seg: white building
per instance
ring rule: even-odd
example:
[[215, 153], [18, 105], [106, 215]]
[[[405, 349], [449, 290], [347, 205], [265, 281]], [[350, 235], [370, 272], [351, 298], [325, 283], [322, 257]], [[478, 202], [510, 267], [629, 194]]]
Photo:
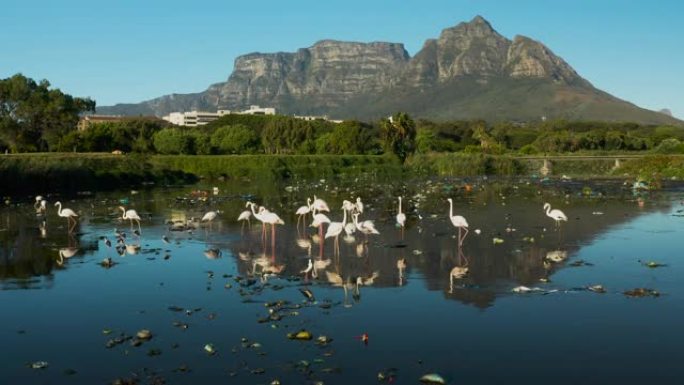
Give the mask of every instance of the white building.
[[161, 118], [175, 125], [184, 126], [198, 126], [205, 125], [221, 117], [232, 113], [237, 114], [264, 115], [275, 115], [275, 108], [260, 108], [259, 106], [253, 105], [247, 110], [240, 112], [233, 112], [229, 110], [219, 110], [215, 112], [197, 111], [195, 110], [187, 112], [173, 112], [167, 115]]
[[251, 105], [248, 110], [243, 111], [238, 114], [255, 115], [275, 115], [276, 111], [275, 108], [265, 107], [267, 108], [261, 108], [260, 106], [256, 105]]

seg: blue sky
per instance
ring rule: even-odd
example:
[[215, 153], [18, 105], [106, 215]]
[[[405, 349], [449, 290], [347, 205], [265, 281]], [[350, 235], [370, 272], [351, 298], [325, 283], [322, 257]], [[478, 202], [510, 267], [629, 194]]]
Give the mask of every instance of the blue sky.
[[137, 102], [170, 93], [200, 92], [212, 83], [223, 81], [229, 76], [236, 56], [251, 52], [292, 51], [326, 38], [359, 41], [387, 41], [403, 43], [413, 56], [428, 38], [437, 37], [442, 29], [482, 14], [503, 36], [526, 35], [544, 43], [596, 86], [619, 97], [651, 109], [670, 108], [677, 117], [684, 118], [684, 23], [680, 22], [684, 11], [684, 2], [673, 0], [563, 0], [383, 0], [232, 1], [122, 0], [102, 2], [95, 0], [4, 0], [0, 6], [0, 32], [3, 48], [0, 57], [0, 79], [19, 72], [36, 79], [47, 79], [55, 86], [73, 95], [93, 97], [100, 106], [123, 102]]

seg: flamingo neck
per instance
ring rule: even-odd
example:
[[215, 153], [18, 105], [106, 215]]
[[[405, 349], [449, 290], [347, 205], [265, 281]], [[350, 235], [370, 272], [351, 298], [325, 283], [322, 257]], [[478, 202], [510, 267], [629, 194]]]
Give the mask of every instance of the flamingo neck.
[[60, 217], [62, 213], [62, 209], [61, 202], [58, 202], [57, 207], [58, 205], [58, 214]]
[[449, 201], [450, 207], [449, 214], [450, 218], [453, 217], [453, 203], [451, 200]]
[[346, 224], [347, 220], [347, 210], [342, 210], [344, 211], [342, 225], [344, 226]]
[[551, 208], [550, 204], [549, 206], [548, 204], [546, 207], [546, 215], [549, 216], [550, 216]]
[[402, 212], [402, 199], [403, 198], [399, 197], [399, 202], [398, 211], [400, 215]]

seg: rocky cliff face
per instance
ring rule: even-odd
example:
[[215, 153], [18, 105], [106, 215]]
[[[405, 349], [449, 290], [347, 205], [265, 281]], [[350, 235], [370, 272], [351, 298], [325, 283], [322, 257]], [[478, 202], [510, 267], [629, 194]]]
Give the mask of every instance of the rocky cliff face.
[[[233, 72], [226, 82], [214, 84], [202, 93], [166, 96], [138, 104], [98, 108], [99, 113], [153, 113], [157, 115], [192, 109], [242, 109], [253, 104], [274, 107], [282, 114], [330, 114], [338, 118], [382, 116], [403, 107], [425, 117], [461, 118], [473, 116], [474, 111], [462, 111], [449, 106], [488, 102], [494, 100], [501, 105], [500, 111], [525, 110], [527, 106], [520, 99], [520, 90], [508, 92], [513, 88], [532, 82], [545, 90], [545, 95], [531, 95], [530, 100], [543, 101], [544, 105], [528, 106], [531, 116], [542, 112], [548, 117], [583, 118], [568, 113], [609, 110], [611, 115], [605, 119], [618, 120], [623, 109], [630, 110], [633, 117], [636, 107], [597, 90], [573, 70], [568, 64], [540, 42], [520, 35], [510, 40], [496, 32], [484, 18], [478, 16], [471, 20], [443, 30], [437, 39], [429, 39], [414, 57], [410, 58], [402, 44], [381, 42], [363, 43], [324, 40], [293, 53], [253, 53], [238, 57], [235, 61]], [[507, 113], [499, 119], [522, 119], [528, 116]], [[656, 121], [664, 115], [654, 113], [643, 121]], [[433, 99], [437, 101], [450, 111], [435, 110]], [[425, 109], [413, 110], [415, 104], [426, 105]], [[445, 104], [444, 97], [459, 99]], [[613, 103], [609, 108], [601, 108], [604, 102]], [[475, 93], [484, 94], [486, 98], [476, 97]], [[470, 94], [458, 90], [467, 88]], [[415, 99], [418, 92], [423, 97]]]
[[278, 107], [282, 103], [303, 98], [317, 99], [321, 106], [336, 107], [346, 100], [358, 94], [378, 92], [393, 82], [393, 75], [397, 73], [410, 58], [402, 44], [388, 43], [360, 43], [323, 40], [309, 48], [301, 49], [294, 53], [261, 54], [255, 53], [238, 57], [235, 61], [234, 70], [227, 82], [215, 86], [220, 96], [219, 106], [227, 108], [240, 108], [251, 104], [272, 105]]

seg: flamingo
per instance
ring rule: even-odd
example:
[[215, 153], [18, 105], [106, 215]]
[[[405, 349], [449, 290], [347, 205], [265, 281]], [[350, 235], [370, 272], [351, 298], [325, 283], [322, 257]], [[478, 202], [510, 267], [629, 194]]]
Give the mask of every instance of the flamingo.
[[43, 214], [46, 212], [47, 208], [47, 201], [41, 196], [39, 195], [35, 197], [34, 210], [35, 208], [37, 215]]
[[329, 218], [324, 214], [317, 213], [319, 214], [315, 214], [313, 218], [314, 218], [312, 223], [311, 223], [310, 227], [319, 228], [319, 239], [323, 239], [323, 224], [326, 223], [330, 224], [331, 222]]
[[64, 264], [64, 260], [69, 259], [78, 253], [79, 249], [74, 247], [66, 247], [64, 248], [60, 248], [59, 251], [59, 260], [58, 258], [57, 263], [60, 267]]
[[364, 205], [362, 202], [360, 197], [357, 197], [355, 205], [358, 212], [362, 214], [364, 210]]
[[[59, 201], [54, 204], [58, 207], [58, 216], [67, 218], [68, 220], [68, 224], [69, 228], [68, 232], [72, 232], [76, 225], [77, 225], [78, 219], [78, 215], [72, 210], [68, 208], [66, 208], [62, 209], [62, 205]], [[72, 220], [73, 221], [73, 225], [71, 225]]]
[[298, 208], [295, 214], [299, 216], [297, 222], [297, 226], [299, 229], [299, 224], [302, 219], [308, 214], [310, 213], [312, 208], [311, 199], [307, 197], [307, 204]]
[[339, 254], [339, 236], [344, 229], [347, 219], [347, 211], [343, 210], [344, 214], [343, 215], [343, 222], [330, 222], [327, 230], [325, 235], [325, 239], [332, 237], [335, 237], [334, 247], [337, 254]]
[[[238, 217], [237, 221], [242, 221], [242, 228], [244, 228], [244, 224], [246, 220], [247, 221], [250, 229], [251, 227], [251, 221], [250, 219], [253, 213], [249, 210], [243, 210]], [[250, 203], [248, 201], [245, 207], [249, 207]]]
[[275, 227], [276, 224], [283, 225], [285, 224], [283, 220], [275, 213], [271, 212], [267, 210], [262, 206], [260, 209], [260, 213], [262, 213], [262, 219], [265, 224], [270, 224], [272, 229], [272, 242], [275, 243], [275, 234], [276, 236]]
[[374, 223], [370, 220], [366, 220], [360, 223], [359, 224], [358, 219], [359, 213], [355, 213], [351, 216], [353, 216], [354, 222], [355, 225], [357, 230], [363, 233], [367, 236], [370, 234], [380, 234], [379, 232], [375, 227]]
[[551, 210], [551, 207], [549, 203], [545, 203], [543, 207], [546, 212], [546, 215], [554, 220], [555, 220], [556, 226], [558, 228], [560, 228], [560, 222], [563, 221], [567, 221], [568, 219], [566, 215], [560, 210], [556, 209]]
[[397, 224], [401, 227], [402, 238], [403, 240], [404, 232], [404, 228], [406, 219], [406, 215], [402, 212], [402, 198], [400, 195], [398, 198], [398, 213], [396, 216], [396, 220]]
[[266, 239], [265, 238], [265, 224], [263, 219], [263, 215], [261, 211], [257, 212], [255, 209], [256, 204], [252, 202], [247, 202], [247, 207], [248, 205], [251, 209], [252, 215], [258, 220], [262, 223], [262, 240]]
[[316, 197], [316, 195], [314, 195], [314, 200], [312, 204], [312, 211], [314, 215], [318, 212], [324, 211], [325, 212], [330, 212], [330, 210], [327, 204], [324, 200], [321, 199]]
[[[454, 227], [458, 228], [459, 232], [458, 239], [458, 244], [460, 248], [468, 233], [468, 224], [466, 220], [463, 216], [457, 215], [453, 215], [453, 202], [451, 198], [446, 199], [450, 205], [449, 216], [450, 220]], [[461, 234], [463, 229], [465, 230], [465, 233], [462, 237]]]
[[210, 211], [208, 212], [202, 217], [201, 222], [209, 222], [211, 223], [220, 213], [220, 211], [216, 210], [218, 211]]
[[130, 209], [132, 210], [126, 210], [123, 206], [119, 206], [119, 209], [122, 210], [122, 219], [125, 220], [129, 220], [131, 225], [131, 228], [133, 228], [133, 222], [134, 220], [137, 222], [140, 232], [140, 221], [141, 219], [136, 210]]

